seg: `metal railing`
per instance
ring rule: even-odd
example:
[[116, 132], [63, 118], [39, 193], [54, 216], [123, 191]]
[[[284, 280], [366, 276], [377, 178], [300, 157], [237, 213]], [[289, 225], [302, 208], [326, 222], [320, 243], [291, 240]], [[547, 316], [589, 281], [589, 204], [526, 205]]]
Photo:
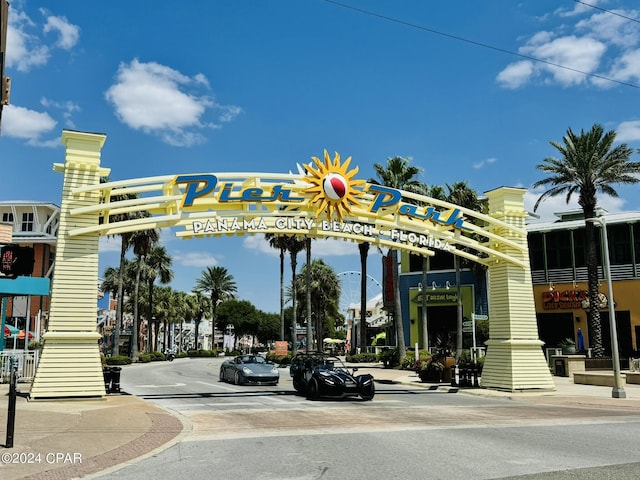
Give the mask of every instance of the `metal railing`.
[[19, 382], [29, 382], [33, 380], [39, 358], [39, 354], [40, 350], [30, 350], [26, 351], [22, 350], [6, 350], [1, 352], [0, 353], [0, 383], [9, 383], [11, 374], [12, 361], [17, 360], [18, 362], [18, 367], [17, 376]]

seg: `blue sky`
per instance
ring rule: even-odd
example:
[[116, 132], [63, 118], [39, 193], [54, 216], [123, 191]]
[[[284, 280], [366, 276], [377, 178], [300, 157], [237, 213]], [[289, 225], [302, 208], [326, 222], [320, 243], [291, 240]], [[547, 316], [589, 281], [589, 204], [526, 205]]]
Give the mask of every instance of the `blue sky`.
[[[557, 152], [548, 142], [561, 140], [569, 127], [577, 132], [598, 123], [635, 149], [640, 148], [640, 6], [632, 0], [548, 1], [450, 1], [446, 2], [362, 0], [187, 1], [146, 3], [126, 1], [99, 2], [12, 0], [10, 10], [5, 74], [12, 77], [11, 104], [3, 109], [0, 145], [4, 200], [33, 200], [60, 203], [62, 176], [52, 171], [52, 164], [65, 160], [60, 138], [63, 128], [107, 134], [101, 160], [115, 180], [169, 174], [205, 172], [288, 172], [326, 150], [352, 157], [364, 180], [373, 176], [372, 164], [397, 155], [410, 157], [423, 171], [421, 180], [431, 185], [467, 181], [480, 193], [502, 186], [527, 187], [527, 204], [530, 208], [540, 194], [529, 187], [543, 176], [534, 166]], [[239, 296], [266, 311], [279, 311], [278, 256], [260, 237], [178, 240], [166, 229], [161, 239], [174, 259], [174, 289], [190, 291], [205, 266], [224, 265], [237, 281]], [[360, 270], [357, 246], [339, 241], [316, 241], [312, 251], [340, 272]], [[601, 198], [599, 204], [611, 212], [640, 209], [638, 187], [620, 187], [620, 199]], [[117, 264], [117, 241], [101, 241], [100, 271]], [[560, 198], [543, 203], [538, 212], [544, 220], [568, 208]], [[381, 256], [372, 250], [368, 263], [369, 275], [381, 281]]]

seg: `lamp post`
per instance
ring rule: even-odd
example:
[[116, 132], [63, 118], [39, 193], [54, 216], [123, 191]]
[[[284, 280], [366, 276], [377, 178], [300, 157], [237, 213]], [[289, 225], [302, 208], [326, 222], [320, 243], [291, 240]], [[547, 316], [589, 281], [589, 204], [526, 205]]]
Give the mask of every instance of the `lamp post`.
[[[612, 358], [614, 377], [614, 386], [612, 390], [612, 398], [626, 398], [626, 393], [623, 386], [620, 371], [620, 365], [618, 347], [617, 328], [616, 324], [615, 311], [609, 256], [606, 222], [604, 218], [599, 217], [586, 220], [599, 224], [602, 228], [602, 233], [601, 233], [604, 251], [604, 264], [609, 296], [609, 309], [610, 331], [612, 350]], [[595, 305], [590, 308], [598, 308]]]

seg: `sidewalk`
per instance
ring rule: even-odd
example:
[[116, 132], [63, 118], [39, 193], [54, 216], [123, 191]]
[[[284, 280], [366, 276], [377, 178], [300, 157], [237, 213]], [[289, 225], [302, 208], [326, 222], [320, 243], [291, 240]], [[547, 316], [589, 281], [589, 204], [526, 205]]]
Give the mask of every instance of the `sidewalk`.
[[183, 420], [152, 404], [125, 394], [110, 394], [105, 399], [77, 400], [28, 401], [25, 397], [30, 387], [29, 383], [19, 383], [17, 389], [20, 394], [17, 399], [13, 448], [5, 449], [9, 384], [0, 384], [0, 478], [9, 480], [28, 479], [48, 479], [63, 480], [82, 477], [131, 461], [177, 442], [183, 431], [188, 427]]
[[[110, 394], [105, 399], [83, 400], [29, 401], [25, 398], [29, 388], [29, 383], [18, 383], [18, 391], [22, 394], [17, 398], [14, 448], [5, 448], [9, 388], [7, 384], [0, 385], [0, 478], [9, 480], [28, 479], [47, 479], [64, 480], [82, 477], [148, 456], [179, 441], [182, 435], [190, 430], [188, 421], [141, 399], [124, 394]], [[381, 364], [351, 364], [361, 373], [372, 373], [380, 390], [386, 383], [402, 383], [418, 388], [427, 388], [468, 394], [507, 398], [516, 401], [610, 408], [628, 408], [640, 412], [640, 385], [625, 385], [626, 399], [611, 399], [612, 388], [596, 386], [573, 384], [572, 379], [554, 376], [556, 391], [504, 392], [479, 388], [459, 388], [448, 385], [421, 383], [415, 372], [383, 368]]]

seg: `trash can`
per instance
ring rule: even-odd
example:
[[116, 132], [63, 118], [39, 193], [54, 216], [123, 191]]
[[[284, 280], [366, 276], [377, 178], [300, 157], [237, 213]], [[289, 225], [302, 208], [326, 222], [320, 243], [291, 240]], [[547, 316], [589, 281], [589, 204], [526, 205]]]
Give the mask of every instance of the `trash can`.
[[111, 368], [107, 366], [103, 367], [103, 375], [105, 390], [106, 393], [110, 393], [111, 389], [111, 383], [112, 379], [111, 372]]
[[554, 364], [555, 376], [567, 377], [566, 367], [566, 363], [564, 358], [554, 358]]
[[111, 388], [110, 392], [113, 393], [120, 393], [120, 379], [122, 367], [111, 367]]

